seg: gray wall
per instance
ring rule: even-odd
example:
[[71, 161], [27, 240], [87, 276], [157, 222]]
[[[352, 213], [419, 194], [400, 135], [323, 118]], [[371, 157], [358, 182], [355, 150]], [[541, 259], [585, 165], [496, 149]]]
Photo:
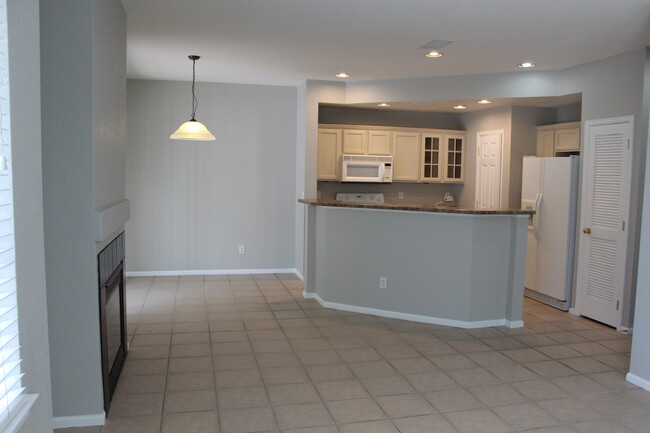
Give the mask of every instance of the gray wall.
[[[216, 141], [197, 142], [169, 140], [169, 135], [183, 122], [190, 119], [191, 83], [143, 80], [128, 80], [127, 158], [126, 173], [127, 196], [131, 201], [131, 220], [127, 225], [126, 248], [127, 272], [186, 271], [214, 271], [240, 269], [293, 269], [295, 265], [294, 249], [296, 160], [296, 87], [197, 83], [196, 93], [199, 101], [197, 119], [205, 124], [216, 137]], [[246, 245], [246, 254], [238, 255], [238, 245]], [[188, 75], [192, 66], [188, 60]], [[200, 75], [200, 62], [196, 66]]]
[[378, 110], [354, 108], [348, 108], [325, 106], [319, 106], [319, 123], [324, 124], [341, 124], [364, 125], [389, 126], [441, 129], [459, 129], [459, 116], [456, 114], [450, 114], [385, 110]]
[[18, 288], [19, 324], [24, 377], [23, 384], [28, 394], [40, 394], [21, 433], [43, 433], [52, 431], [52, 408], [49, 361], [49, 348], [47, 324], [48, 315], [45, 288], [45, 271], [43, 223], [43, 200], [41, 163], [40, 102], [39, 0], [9, 0], [7, 4], [9, 39], [12, 148], [16, 255], [16, 271]]
[[[52, 380], [53, 412], [55, 417], [89, 416], [101, 419], [103, 411], [103, 394], [100, 351], [96, 245], [98, 238], [98, 218], [96, 206], [125, 196], [119, 192], [124, 182], [107, 173], [122, 174], [119, 158], [123, 125], [125, 63], [125, 15], [120, 0], [53, 0], [41, 2], [41, 55], [43, 178], [46, 274]], [[117, 156], [103, 159], [112, 149], [116, 149]], [[115, 68], [108, 71], [102, 69], [113, 63]], [[96, 56], [107, 56], [100, 60]]]

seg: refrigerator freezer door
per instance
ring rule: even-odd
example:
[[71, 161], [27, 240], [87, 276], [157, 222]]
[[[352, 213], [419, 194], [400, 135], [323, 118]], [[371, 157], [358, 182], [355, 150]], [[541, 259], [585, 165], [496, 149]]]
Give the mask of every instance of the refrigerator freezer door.
[[[536, 208], [538, 203], [541, 190], [543, 162], [544, 158], [528, 157], [523, 157], [522, 190], [522, 208]], [[535, 227], [538, 221], [538, 216], [530, 218], [527, 244], [526, 263], [524, 287], [531, 290], [538, 290], [538, 254], [539, 242]]]

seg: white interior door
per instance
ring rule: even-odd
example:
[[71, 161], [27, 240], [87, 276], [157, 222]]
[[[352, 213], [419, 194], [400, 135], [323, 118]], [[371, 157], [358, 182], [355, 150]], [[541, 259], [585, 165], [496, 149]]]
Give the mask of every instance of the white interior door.
[[477, 133], [477, 160], [476, 183], [476, 208], [501, 208], [502, 157], [503, 137], [504, 133], [502, 129], [501, 131], [485, 131]]
[[625, 226], [628, 220], [631, 171], [633, 120], [631, 116], [620, 118], [608, 119], [586, 122], [583, 167], [580, 248], [578, 275], [578, 313], [615, 327], [621, 326], [621, 303], [623, 292], [627, 245], [627, 232]]

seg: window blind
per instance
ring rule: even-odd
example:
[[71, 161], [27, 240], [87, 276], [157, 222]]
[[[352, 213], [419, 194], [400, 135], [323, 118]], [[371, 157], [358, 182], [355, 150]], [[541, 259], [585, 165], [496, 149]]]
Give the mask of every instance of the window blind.
[[9, 107], [9, 75], [6, 0], [0, 0], [0, 432], [11, 431], [18, 427], [25, 409], [25, 399], [23, 394], [19, 338], [17, 303], [17, 292], [15, 270], [13, 190], [12, 191], [11, 147]]

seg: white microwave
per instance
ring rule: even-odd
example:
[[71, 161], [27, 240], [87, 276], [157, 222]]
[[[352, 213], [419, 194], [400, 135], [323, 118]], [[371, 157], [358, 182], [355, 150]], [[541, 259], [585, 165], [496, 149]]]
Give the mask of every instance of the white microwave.
[[342, 155], [342, 182], [357, 182], [380, 183], [388, 183], [392, 182], [392, 156], [374, 156], [352, 155]]

